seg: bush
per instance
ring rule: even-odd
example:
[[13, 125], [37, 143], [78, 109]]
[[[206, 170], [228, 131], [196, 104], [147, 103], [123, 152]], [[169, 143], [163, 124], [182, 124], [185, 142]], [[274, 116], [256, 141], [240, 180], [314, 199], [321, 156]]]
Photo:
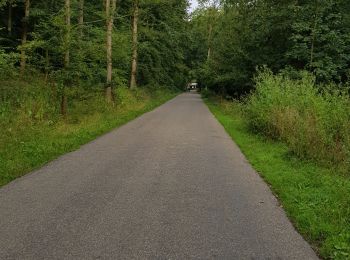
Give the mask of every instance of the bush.
[[212, 91], [206, 88], [203, 88], [201, 91], [201, 95], [203, 98], [207, 98], [213, 96], [213, 95]]
[[269, 137], [282, 140], [290, 147], [291, 151], [300, 156], [331, 164], [342, 165], [348, 170], [350, 142], [350, 105], [348, 93], [333, 86], [323, 87], [322, 90], [315, 85], [315, 80], [313, 76], [305, 72], [299, 79], [291, 79], [284, 74], [274, 75], [269, 70], [263, 70], [256, 78], [256, 90], [249, 98], [247, 104], [247, 115], [250, 128]]
[[14, 74], [16, 70], [15, 71], [14, 65], [18, 59], [18, 54], [12, 53], [5, 53], [5, 51], [1, 49], [0, 50], [0, 78], [8, 77], [13, 75]]

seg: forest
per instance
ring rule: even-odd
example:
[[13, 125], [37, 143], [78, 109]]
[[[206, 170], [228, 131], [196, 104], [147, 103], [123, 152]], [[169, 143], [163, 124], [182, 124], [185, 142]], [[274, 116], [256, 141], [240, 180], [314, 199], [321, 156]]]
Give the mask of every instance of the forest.
[[187, 1], [116, 1], [85, 1], [81, 0], [53, 1], [0, 1], [0, 156], [2, 164], [0, 168], [0, 183], [3, 184], [61, 154], [71, 150], [106, 131], [129, 120], [174, 96], [185, 83], [187, 70], [184, 54], [188, 22]]
[[[222, 120], [238, 120], [246, 131], [255, 136], [285, 145], [291, 160], [306, 161], [327, 170], [317, 183], [311, 183], [309, 173], [297, 185], [316, 186], [328, 197], [302, 216], [293, 198], [287, 211], [303, 234], [314, 246], [323, 258], [345, 259], [350, 256], [350, 184], [349, 180], [350, 160], [350, 1], [343, 0], [200, 0], [198, 8], [189, 12], [190, 1], [184, 0], [0, 0], [0, 186], [71, 150], [165, 102], [184, 90], [189, 82], [199, 82], [202, 96], [216, 115], [221, 115]], [[305, 193], [304, 200], [315, 200], [310, 193]], [[280, 186], [275, 192], [283, 192], [285, 186]], [[328, 213], [317, 211], [328, 208]], [[275, 181], [267, 179], [273, 186]]]

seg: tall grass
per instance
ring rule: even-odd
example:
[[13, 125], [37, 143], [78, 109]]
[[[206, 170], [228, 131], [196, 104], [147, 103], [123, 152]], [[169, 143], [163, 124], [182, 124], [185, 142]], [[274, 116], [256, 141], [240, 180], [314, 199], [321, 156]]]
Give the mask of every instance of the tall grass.
[[350, 156], [349, 152], [350, 146], [350, 100], [347, 92], [339, 90], [339, 88], [330, 86], [321, 88], [315, 84], [314, 77], [306, 73], [302, 74], [300, 79], [291, 79], [282, 74], [274, 75], [269, 71], [262, 71], [256, 78], [256, 91], [249, 97], [246, 108], [249, 127], [256, 132], [261, 133], [269, 137], [280, 140], [286, 143], [292, 152], [301, 157], [312, 159], [319, 162], [338, 166], [344, 170], [349, 170]]
[[91, 87], [68, 87], [66, 92], [69, 101], [67, 117], [63, 118], [59, 115], [60, 94], [56, 84], [46, 84], [42, 78], [35, 76], [25, 80], [13, 79], [0, 81], [0, 186], [5, 184], [33, 169], [38, 167], [64, 153], [77, 149], [81, 145], [112, 129], [161, 104], [175, 95], [176, 91], [164, 88], [142, 88], [134, 91], [121, 87], [116, 90], [116, 103], [113, 107], [105, 102], [102, 86]]
[[211, 95], [206, 101], [210, 109], [239, 146], [253, 166], [270, 186], [273, 191], [277, 196], [283, 207], [297, 229], [312, 245], [323, 259], [350, 259], [350, 177], [340, 174], [335, 174], [335, 170], [326, 166], [318, 165], [314, 161], [301, 160], [295, 155], [290, 153], [290, 148], [284, 143], [252, 133], [248, 127], [248, 121], [245, 113], [246, 105], [239, 102], [230, 102]]

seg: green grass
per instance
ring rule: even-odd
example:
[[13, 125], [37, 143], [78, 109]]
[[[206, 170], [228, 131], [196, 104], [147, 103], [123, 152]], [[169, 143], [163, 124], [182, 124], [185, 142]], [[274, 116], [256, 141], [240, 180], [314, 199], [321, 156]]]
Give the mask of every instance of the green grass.
[[0, 186], [4, 185], [17, 178], [41, 166], [63, 154], [77, 149], [82, 145], [111, 130], [162, 104], [177, 95], [177, 91], [166, 89], [142, 89], [135, 91], [124, 89], [118, 90], [117, 106], [106, 105], [101, 91], [88, 91], [70, 94], [69, 115], [65, 120], [58, 116], [58, 101], [54, 98], [43, 95], [39, 97], [38, 93], [42, 94], [47, 87], [39, 80], [34, 84], [12, 81], [6, 83], [2, 82], [2, 87], [7, 86], [26, 88], [22, 91], [35, 91], [33, 98], [25, 97], [19, 101], [14, 99], [15, 95], [7, 94], [11, 97], [2, 100], [7, 101], [0, 104]]
[[312, 162], [299, 159], [293, 155], [285, 144], [267, 139], [249, 131], [247, 125], [247, 121], [242, 114], [243, 105], [237, 103], [221, 102], [211, 97], [205, 101], [212, 112], [241, 149], [253, 166], [265, 180], [279, 199], [289, 217], [297, 229], [318, 253], [322, 257], [328, 259], [350, 259], [350, 179], [331, 169], [319, 166]]

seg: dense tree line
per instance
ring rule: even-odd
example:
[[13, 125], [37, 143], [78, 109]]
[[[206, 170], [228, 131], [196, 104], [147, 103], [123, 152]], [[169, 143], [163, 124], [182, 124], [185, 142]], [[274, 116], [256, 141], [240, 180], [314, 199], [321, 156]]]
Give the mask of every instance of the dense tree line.
[[197, 79], [205, 86], [233, 96], [239, 96], [250, 91], [253, 87], [253, 79], [258, 67], [267, 66], [274, 72], [283, 71], [296, 78], [299, 70], [308, 70], [316, 76], [318, 82], [324, 83], [329, 82], [343, 83], [348, 81], [350, 54], [350, 3], [345, 0], [324, 1], [320, 0], [259, 0], [255, 1], [241, 0], [200, 0], [200, 7], [189, 18], [186, 12], [189, 3], [185, 0], [106, 0], [102, 1], [66, 0], [57, 1], [23, 0], [0, 0], [0, 69], [3, 75], [10, 75], [18, 68], [21, 75], [33, 71], [39, 71], [60, 84], [62, 92], [62, 112], [64, 112], [64, 90], [68, 86], [89, 82], [90, 85], [104, 82], [106, 96], [107, 100], [112, 101], [113, 88], [124, 85], [135, 88], [139, 85], [147, 85], [151, 84], [183, 87], [188, 80]]
[[275, 72], [283, 70], [291, 75], [301, 70], [308, 70], [316, 76], [318, 82], [347, 82], [349, 78], [350, 52], [350, 2], [346, 0], [332, 0], [328, 1], [316, 0], [260, 0], [256, 1], [240, 0], [225, 0], [220, 2], [211, 0], [204, 0], [200, 9], [196, 11], [191, 22], [192, 33], [196, 39], [201, 39], [193, 47], [191, 54], [196, 63], [192, 68], [196, 70], [196, 74], [205, 85], [213, 88], [218, 91], [228, 92], [232, 95], [239, 95], [250, 90], [253, 86], [253, 77], [257, 67], [265, 65]]
[[80, 0], [0, 0], [0, 66], [1, 78], [19, 75], [23, 77], [29, 74], [38, 73], [44, 74], [46, 78], [54, 81], [58, 84], [62, 95], [61, 112], [66, 114], [67, 98], [64, 91], [73, 86], [89, 86], [103, 83], [107, 102], [113, 101], [113, 88], [121, 86], [128, 86], [135, 89], [138, 85], [162, 85], [179, 87], [183, 85], [188, 71], [185, 60], [187, 13], [188, 2], [184, 0], [168, 0], [164, 1], [152, 0], [92, 0], [88, 1]]

